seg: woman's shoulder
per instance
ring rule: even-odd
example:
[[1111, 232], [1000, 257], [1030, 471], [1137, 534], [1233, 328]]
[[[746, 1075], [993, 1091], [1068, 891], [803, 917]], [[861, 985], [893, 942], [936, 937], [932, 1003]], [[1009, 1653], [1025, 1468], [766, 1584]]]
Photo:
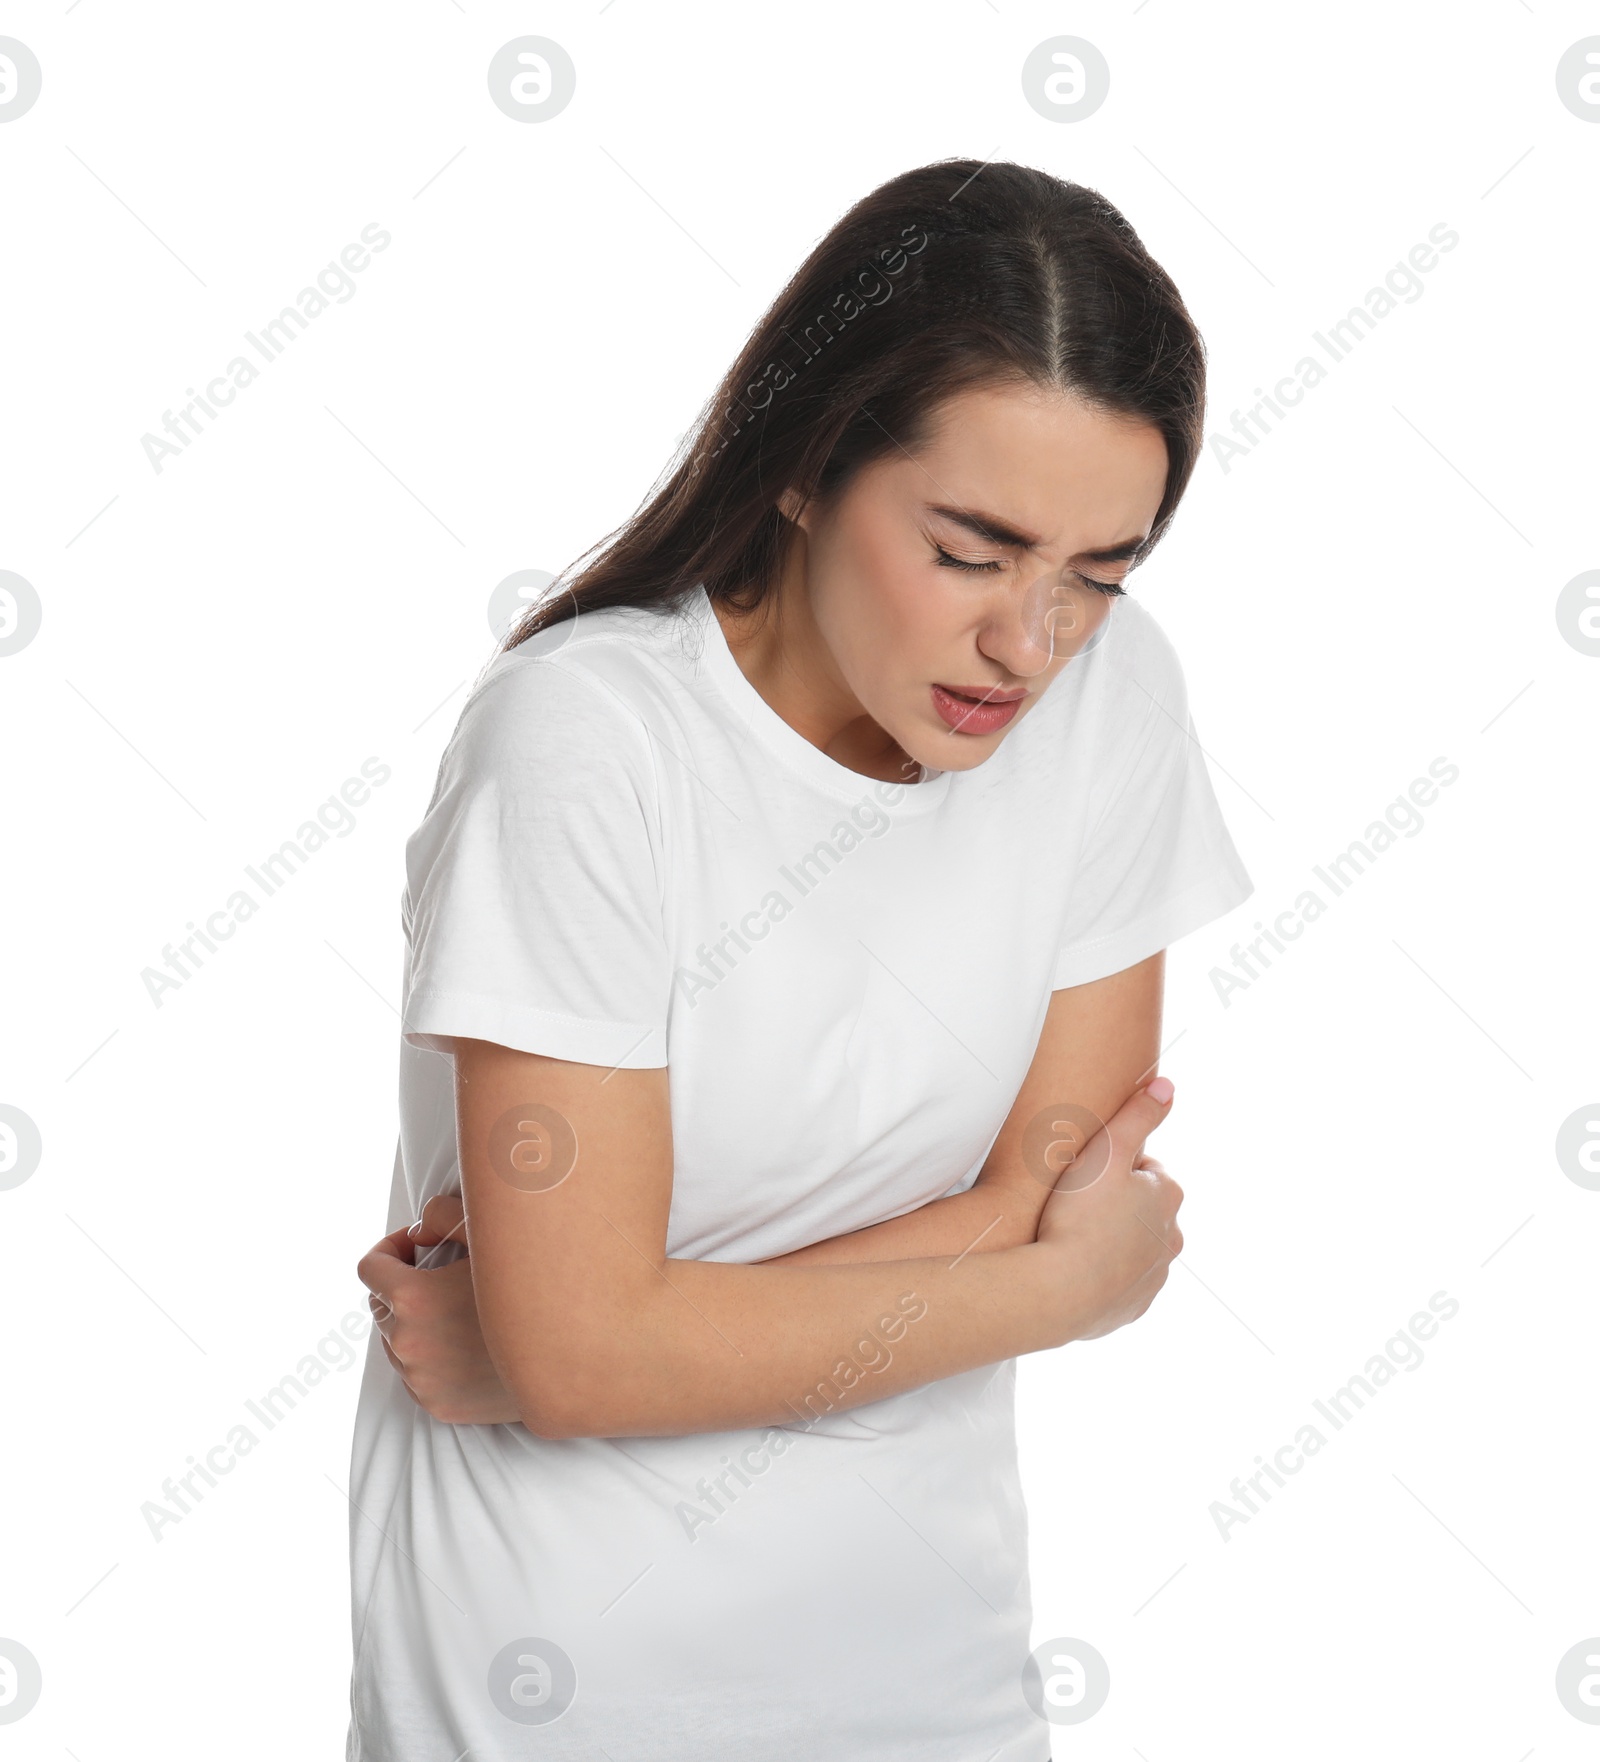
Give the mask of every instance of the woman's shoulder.
[[1130, 597], [1117, 601], [1106, 657], [1107, 688], [1126, 710], [1141, 720], [1153, 713], [1186, 714], [1187, 693], [1184, 672], [1179, 653], [1168, 633], [1144, 602]]
[[692, 621], [677, 607], [605, 607], [549, 626], [515, 647], [497, 654], [481, 673], [463, 710], [457, 733], [490, 742], [553, 744], [577, 756], [589, 751], [593, 740], [614, 742], [619, 734], [647, 741], [652, 708], [672, 686], [675, 667], [684, 661]]

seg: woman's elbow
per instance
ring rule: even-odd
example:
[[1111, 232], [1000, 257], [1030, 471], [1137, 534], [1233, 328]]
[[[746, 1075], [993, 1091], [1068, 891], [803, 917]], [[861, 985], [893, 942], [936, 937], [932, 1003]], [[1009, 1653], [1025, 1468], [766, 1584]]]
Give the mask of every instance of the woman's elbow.
[[585, 1427], [590, 1415], [580, 1387], [547, 1363], [520, 1375], [502, 1375], [525, 1429], [537, 1437], [556, 1440], [592, 1435]]
[[537, 1437], [553, 1440], [622, 1436], [629, 1432], [630, 1413], [621, 1380], [610, 1366], [571, 1367], [547, 1361], [509, 1387], [525, 1428]]
[[[633, 1435], [655, 1404], [662, 1389], [674, 1385], [661, 1354], [653, 1349], [657, 1331], [649, 1318], [608, 1309], [603, 1313], [570, 1313], [558, 1323], [552, 1315], [532, 1323], [522, 1320], [497, 1341], [485, 1327], [486, 1343], [526, 1430], [538, 1437], [555, 1440]], [[538, 1350], [527, 1350], [528, 1340], [539, 1340]]]
[[593, 1418], [581, 1404], [563, 1400], [554, 1400], [543, 1394], [527, 1396], [518, 1394], [517, 1401], [523, 1426], [536, 1437], [549, 1440], [567, 1440], [606, 1434], [594, 1428]]
[[519, 1402], [524, 1428], [541, 1439], [561, 1441], [588, 1438], [607, 1438], [636, 1435], [639, 1430], [637, 1422], [615, 1404], [604, 1408], [580, 1402], [568, 1403], [552, 1403], [543, 1401]]

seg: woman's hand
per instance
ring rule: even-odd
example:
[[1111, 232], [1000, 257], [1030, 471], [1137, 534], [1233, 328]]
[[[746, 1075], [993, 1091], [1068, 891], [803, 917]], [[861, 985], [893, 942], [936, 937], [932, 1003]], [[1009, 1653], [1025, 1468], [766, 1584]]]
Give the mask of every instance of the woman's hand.
[[1043, 1209], [1037, 1239], [1060, 1258], [1064, 1292], [1072, 1315], [1070, 1339], [1098, 1338], [1142, 1316], [1166, 1281], [1169, 1266], [1184, 1244], [1175, 1217], [1184, 1195], [1159, 1162], [1143, 1153], [1144, 1138], [1167, 1117], [1172, 1100], [1170, 1083], [1161, 1078], [1136, 1092], [1063, 1170]]
[[[458, 1193], [428, 1200], [420, 1221], [379, 1241], [358, 1263], [357, 1273], [372, 1294], [369, 1298], [386, 1353], [414, 1400], [435, 1419], [455, 1425], [517, 1423], [522, 1417], [490, 1360], [481, 1331], [467, 1254], [463, 1204]], [[416, 1252], [447, 1242], [459, 1243], [463, 1252], [449, 1264], [431, 1268], [415, 1266]]]

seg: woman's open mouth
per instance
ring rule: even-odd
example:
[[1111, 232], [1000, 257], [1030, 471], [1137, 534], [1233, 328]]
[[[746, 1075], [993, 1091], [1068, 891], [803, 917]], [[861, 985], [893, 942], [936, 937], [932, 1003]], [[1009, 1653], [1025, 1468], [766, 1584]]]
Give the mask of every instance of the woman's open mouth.
[[933, 707], [952, 732], [973, 736], [988, 735], [1006, 726], [1015, 716], [1023, 699], [1028, 695], [1026, 687], [1004, 692], [982, 687], [950, 687], [934, 684], [931, 689]]

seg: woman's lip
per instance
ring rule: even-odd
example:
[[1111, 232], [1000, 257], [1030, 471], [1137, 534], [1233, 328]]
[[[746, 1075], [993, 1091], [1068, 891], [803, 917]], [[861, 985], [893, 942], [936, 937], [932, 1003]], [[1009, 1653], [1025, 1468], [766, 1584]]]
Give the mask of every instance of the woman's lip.
[[963, 687], [942, 686], [939, 688], [953, 695], [978, 702], [1003, 704], [1019, 701], [1027, 695], [1027, 688], [1019, 688], [1008, 692], [985, 686]]
[[1017, 714], [1021, 699], [1027, 695], [1026, 691], [1008, 699], [980, 702], [956, 695], [949, 689], [936, 684], [930, 690], [934, 711], [953, 733], [971, 736], [981, 736], [993, 733], [1006, 726]]

